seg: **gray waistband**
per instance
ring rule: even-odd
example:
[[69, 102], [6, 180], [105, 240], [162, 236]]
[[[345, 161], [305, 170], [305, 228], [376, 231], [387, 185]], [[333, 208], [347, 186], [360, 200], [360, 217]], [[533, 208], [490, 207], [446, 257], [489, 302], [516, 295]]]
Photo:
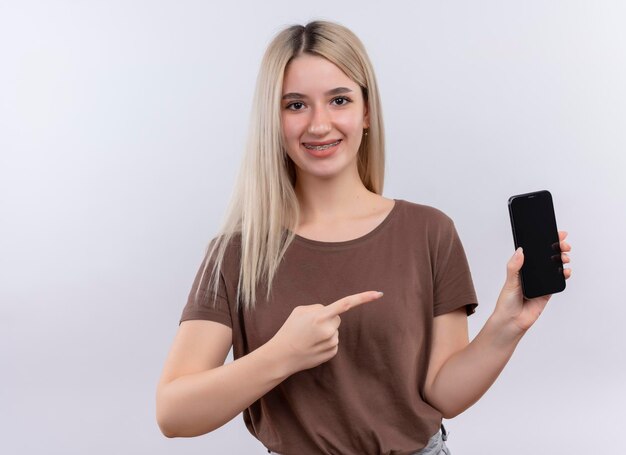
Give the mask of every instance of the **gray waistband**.
[[[440, 430], [430, 438], [427, 444], [424, 448], [413, 454], [414, 455], [451, 455], [450, 451], [446, 446], [445, 442], [448, 438], [448, 433], [442, 423]], [[276, 452], [270, 452], [270, 454], [281, 455]]]
[[445, 443], [448, 433], [442, 425], [440, 430], [430, 438], [427, 444], [424, 448], [419, 451], [414, 453], [414, 455], [451, 455], [451, 453], [447, 447]]

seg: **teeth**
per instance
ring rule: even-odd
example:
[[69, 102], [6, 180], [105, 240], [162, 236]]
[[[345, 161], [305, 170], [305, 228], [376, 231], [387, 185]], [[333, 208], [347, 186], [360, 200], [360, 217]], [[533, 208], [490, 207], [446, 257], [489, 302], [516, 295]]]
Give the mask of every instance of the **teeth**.
[[304, 145], [307, 149], [320, 151], [325, 150], [338, 144], [339, 144], [340, 141], [338, 139], [338, 141], [328, 144], [320, 146], [316, 146], [305, 144]]

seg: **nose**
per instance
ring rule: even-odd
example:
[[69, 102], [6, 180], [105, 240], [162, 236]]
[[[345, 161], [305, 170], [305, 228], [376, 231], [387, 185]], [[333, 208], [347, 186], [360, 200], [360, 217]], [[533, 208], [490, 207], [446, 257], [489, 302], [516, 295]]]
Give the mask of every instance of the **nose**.
[[332, 128], [331, 123], [331, 119], [329, 113], [323, 108], [318, 107], [314, 110], [307, 129], [307, 132], [312, 135], [319, 136], [323, 136], [330, 132]]

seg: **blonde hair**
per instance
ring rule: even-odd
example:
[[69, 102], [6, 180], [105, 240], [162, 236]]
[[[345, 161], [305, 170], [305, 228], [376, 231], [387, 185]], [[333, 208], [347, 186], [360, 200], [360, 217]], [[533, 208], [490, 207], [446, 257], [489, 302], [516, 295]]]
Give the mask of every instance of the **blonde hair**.
[[[236, 307], [238, 312], [241, 298], [245, 310], [253, 310], [256, 300], [256, 286], [261, 282], [267, 285], [266, 300], [270, 295], [272, 282], [281, 260], [294, 237], [300, 218], [299, 206], [295, 191], [296, 172], [295, 165], [283, 147], [281, 120], [281, 99], [285, 69], [291, 60], [302, 54], [321, 56], [334, 64], [361, 87], [369, 115], [369, 133], [363, 137], [358, 153], [358, 171], [365, 188], [377, 194], [382, 194], [384, 182], [384, 130], [378, 89], [373, 69], [363, 44], [355, 34], [342, 25], [326, 21], [312, 21], [305, 26], [293, 25], [279, 32], [270, 43], [263, 58], [257, 79], [246, 147], [231, 201], [222, 225], [217, 235], [208, 245], [197, 290], [213, 288], [213, 299], [217, 297], [220, 281], [223, 281], [222, 268], [225, 252], [233, 237], [240, 237], [240, 257]], [[206, 281], [207, 267], [213, 263], [210, 279]], [[214, 278], [219, 272], [220, 280]]]

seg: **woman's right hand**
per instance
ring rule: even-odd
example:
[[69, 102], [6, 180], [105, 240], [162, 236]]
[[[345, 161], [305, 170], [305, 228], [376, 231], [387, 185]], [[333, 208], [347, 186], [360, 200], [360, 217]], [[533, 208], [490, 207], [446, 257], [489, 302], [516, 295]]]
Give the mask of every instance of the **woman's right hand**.
[[338, 351], [339, 338], [338, 333], [338, 328], [341, 322], [339, 315], [361, 304], [378, 299], [382, 294], [376, 291], [368, 291], [350, 295], [336, 301], [326, 306], [321, 304], [303, 305], [295, 307], [283, 325], [270, 341], [283, 361], [285, 362], [290, 374], [314, 367], [334, 357]]

